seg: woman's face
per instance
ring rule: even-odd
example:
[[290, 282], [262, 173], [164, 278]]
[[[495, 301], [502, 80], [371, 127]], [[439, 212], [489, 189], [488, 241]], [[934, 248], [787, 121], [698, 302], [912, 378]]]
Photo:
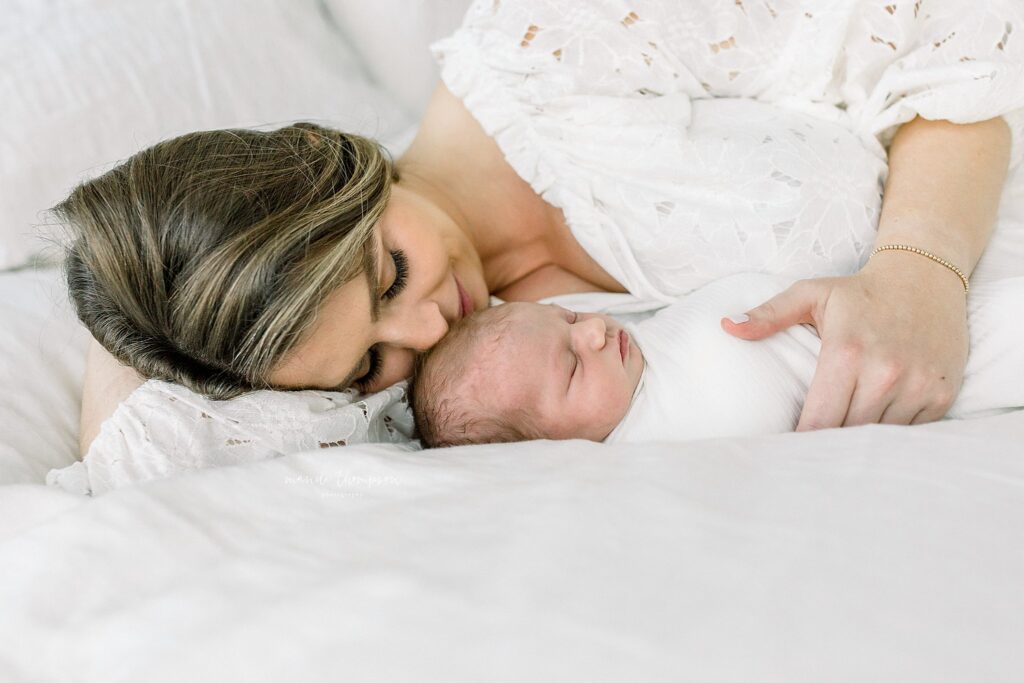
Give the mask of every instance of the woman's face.
[[358, 277], [335, 290], [326, 300], [311, 332], [271, 374], [271, 383], [280, 388], [310, 388], [337, 390], [352, 386], [364, 392], [378, 391], [411, 375], [415, 354], [433, 346], [458, 319], [488, 305], [489, 297], [480, 259], [467, 236], [450, 215], [422, 194], [397, 183], [392, 186], [391, 198], [375, 231], [376, 246], [377, 282], [369, 282], [368, 277]]

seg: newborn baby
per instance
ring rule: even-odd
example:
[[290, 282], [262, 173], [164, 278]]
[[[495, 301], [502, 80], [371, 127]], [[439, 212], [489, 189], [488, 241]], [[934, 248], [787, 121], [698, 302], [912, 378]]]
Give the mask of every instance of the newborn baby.
[[[547, 439], [583, 438], [596, 441], [667, 441], [786, 432], [795, 428], [816, 364], [821, 342], [810, 325], [799, 325], [757, 342], [740, 340], [722, 331], [719, 320], [729, 313], [750, 309], [786, 288], [793, 281], [779, 276], [750, 273], [726, 277], [706, 285], [638, 323], [624, 325], [605, 315], [573, 312], [554, 305], [511, 303], [486, 310], [462, 321], [420, 361], [410, 392], [419, 434], [427, 446]], [[946, 417], [970, 417], [1024, 406], [1024, 352], [1020, 351], [1024, 328], [1019, 315], [1007, 320], [1007, 310], [1024, 299], [1024, 278], [1012, 278], [986, 290], [973, 289], [969, 301], [972, 348], [961, 393]]]

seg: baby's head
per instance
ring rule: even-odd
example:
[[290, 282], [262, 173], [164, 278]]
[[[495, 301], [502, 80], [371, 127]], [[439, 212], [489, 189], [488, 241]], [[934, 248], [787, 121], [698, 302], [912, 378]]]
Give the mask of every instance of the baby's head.
[[527, 440], [580, 438], [601, 441], [624, 419], [644, 367], [643, 356], [629, 334], [612, 318], [598, 314], [576, 313], [557, 306], [528, 303], [510, 303], [479, 312], [457, 323], [433, 349], [420, 359], [410, 390], [418, 433], [428, 447]]

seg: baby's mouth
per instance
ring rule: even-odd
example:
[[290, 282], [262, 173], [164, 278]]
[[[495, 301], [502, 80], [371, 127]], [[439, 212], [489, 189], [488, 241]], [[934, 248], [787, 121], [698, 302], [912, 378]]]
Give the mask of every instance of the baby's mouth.
[[618, 336], [620, 355], [624, 365], [629, 352], [629, 334], [624, 330], [620, 330]]

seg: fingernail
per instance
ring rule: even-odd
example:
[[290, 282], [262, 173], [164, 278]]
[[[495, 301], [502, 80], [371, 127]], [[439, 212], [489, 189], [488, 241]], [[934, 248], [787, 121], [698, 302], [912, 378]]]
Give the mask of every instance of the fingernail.
[[750, 320], [749, 316], [745, 313], [736, 314], [727, 316], [728, 319], [735, 324], [740, 324], [748, 322]]

